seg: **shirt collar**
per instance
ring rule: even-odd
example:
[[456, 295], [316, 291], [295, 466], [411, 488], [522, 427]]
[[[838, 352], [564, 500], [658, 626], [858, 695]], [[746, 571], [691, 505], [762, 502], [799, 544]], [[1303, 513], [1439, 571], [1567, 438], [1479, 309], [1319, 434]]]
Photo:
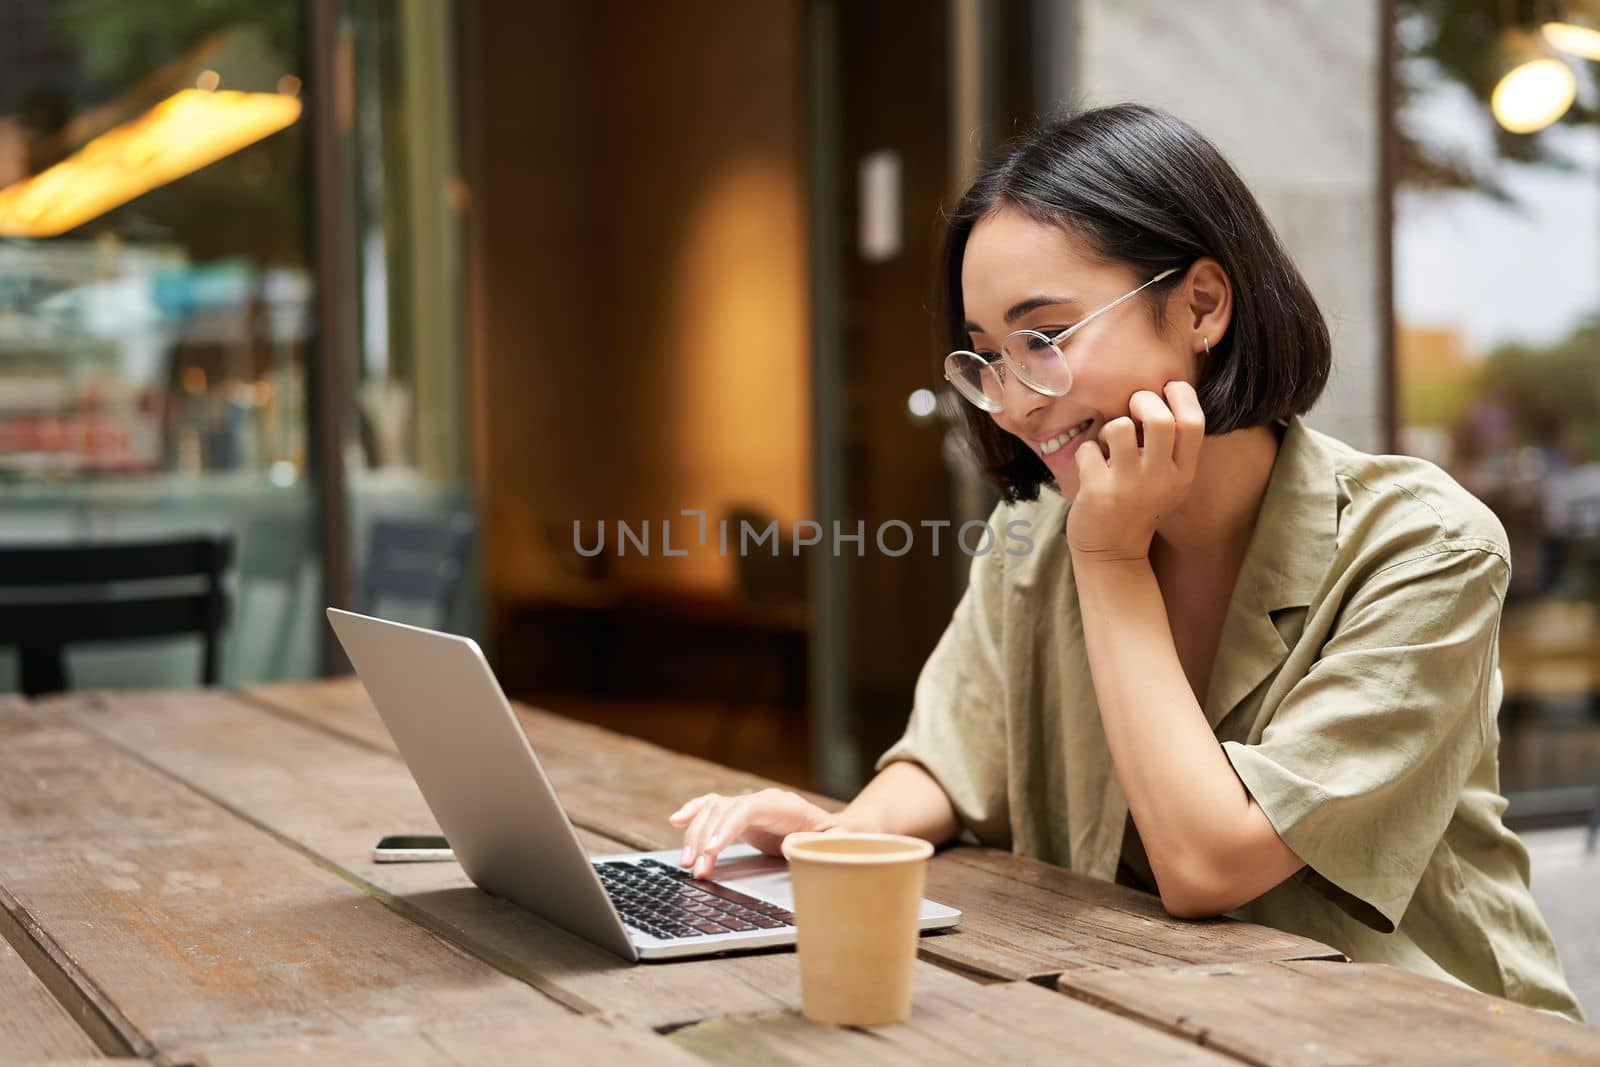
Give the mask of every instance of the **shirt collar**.
[[1309, 606], [1319, 589], [1337, 540], [1337, 494], [1332, 454], [1322, 438], [1293, 416], [1286, 427], [1226, 615], [1205, 706], [1206, 717], [1213, 728], [1282, 664], [1289, 651], [1272, 614], [1288, 609]]
[[1338, 506], [1333, 456], [1322, 439], [1297, 416], [1291, 418], [1285, 431], [1241, 571], [1241, 584], [1249, 579], [1260, 611], [1268, 612], [1311, 604], [1324, 576], [1336, 543]]

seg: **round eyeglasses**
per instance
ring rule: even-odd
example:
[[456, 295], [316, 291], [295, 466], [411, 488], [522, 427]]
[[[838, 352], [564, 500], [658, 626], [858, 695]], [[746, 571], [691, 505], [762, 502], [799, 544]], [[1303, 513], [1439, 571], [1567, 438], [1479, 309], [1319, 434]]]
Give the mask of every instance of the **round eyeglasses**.
[[1089, 314], [1073, 325], [1053, 335], [1026, 329], [1014, 331], [1005, 338], [998, 354], [959, 350], [949, 353], [944, 360], [944, 376], [964, 398], [984, 411], [996, 413], [1004, 410], [1004, 374], [1008, 370], [1030, 389], [1044, 396], [1058, 397], [1066, 394], [1072, 385], [1071, 371], [1061, 346], [1086, 325], [1120, 305], [1144, 289], [1176, 273], [1179, 268], [1174, 267], [1160, 273], [1145, 283]]

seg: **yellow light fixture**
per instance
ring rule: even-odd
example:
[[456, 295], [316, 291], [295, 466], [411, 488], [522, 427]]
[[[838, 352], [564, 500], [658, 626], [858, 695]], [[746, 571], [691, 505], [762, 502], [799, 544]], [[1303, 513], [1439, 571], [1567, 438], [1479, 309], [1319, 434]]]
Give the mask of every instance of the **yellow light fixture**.
[[1559, 17], [1543, 23], [1540, 27], [1541, 34], [1552, 47], [1569, 54], [1592, 60], [1600, 60], [1600, 4], [1570, 0], [1560, 10]]
[[42, 172], [0, 190], [0, 236], [39, 238], [59, 235], [145, 193], [191, 173], [295, 123], [302, 110], [301, 101], [292, 94], [184, 89], [161, 101], [145, 113], [94, 138], [70, 156]]
[[1541, 33], [1552, 46], [1560, 51], [1590, 60], [1600, 60], [1600, 30], [1571, 22], [1547, 22], [1541, 25]]
[[1493, 89], [1490, 102], [1494, 116], [1501, 126], [1513, 133], [1526, 134], [1536, 132], [1552, 124], [1568, 110], [1576, 97], [1576, 80], [1570, 67], [1541, 44], [1540, 40], [1524, 30], [1510, 29], [1501, 36], [1501, 46], [1508, 68]]

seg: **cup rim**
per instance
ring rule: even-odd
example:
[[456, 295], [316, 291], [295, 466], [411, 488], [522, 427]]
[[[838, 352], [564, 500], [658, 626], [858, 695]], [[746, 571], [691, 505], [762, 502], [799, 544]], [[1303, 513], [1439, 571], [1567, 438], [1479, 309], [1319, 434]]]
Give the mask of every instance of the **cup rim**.
[[[934, 853], [934, 846], [926, 840], [908, 835], [880, 833], [828, 831], [803, 831], [787, 834], [782, 843], [782, 852], [786, 860], [852, 866], [878, 865], [927, 859]], [[884, 853], [808, 852], [802, 847], [811, 842], [837, 840], [842, 839], [884, 841], [903, 845], [900, 852]], [[798, 856], [791, 849], [792, 845], [800, 850]]]

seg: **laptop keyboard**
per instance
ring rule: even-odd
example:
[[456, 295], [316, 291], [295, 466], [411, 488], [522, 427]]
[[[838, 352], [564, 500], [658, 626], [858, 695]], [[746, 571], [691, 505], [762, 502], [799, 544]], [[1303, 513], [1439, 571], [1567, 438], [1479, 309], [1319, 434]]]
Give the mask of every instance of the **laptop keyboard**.
[[712, 882], [695, 879], [684, 869], [650, 858], [634, 861], [607, 861], [594, 864], [604, 886], [625, 924], [661, 939], [695, 937], [793, 926], [793, 915], [782, 908]]

